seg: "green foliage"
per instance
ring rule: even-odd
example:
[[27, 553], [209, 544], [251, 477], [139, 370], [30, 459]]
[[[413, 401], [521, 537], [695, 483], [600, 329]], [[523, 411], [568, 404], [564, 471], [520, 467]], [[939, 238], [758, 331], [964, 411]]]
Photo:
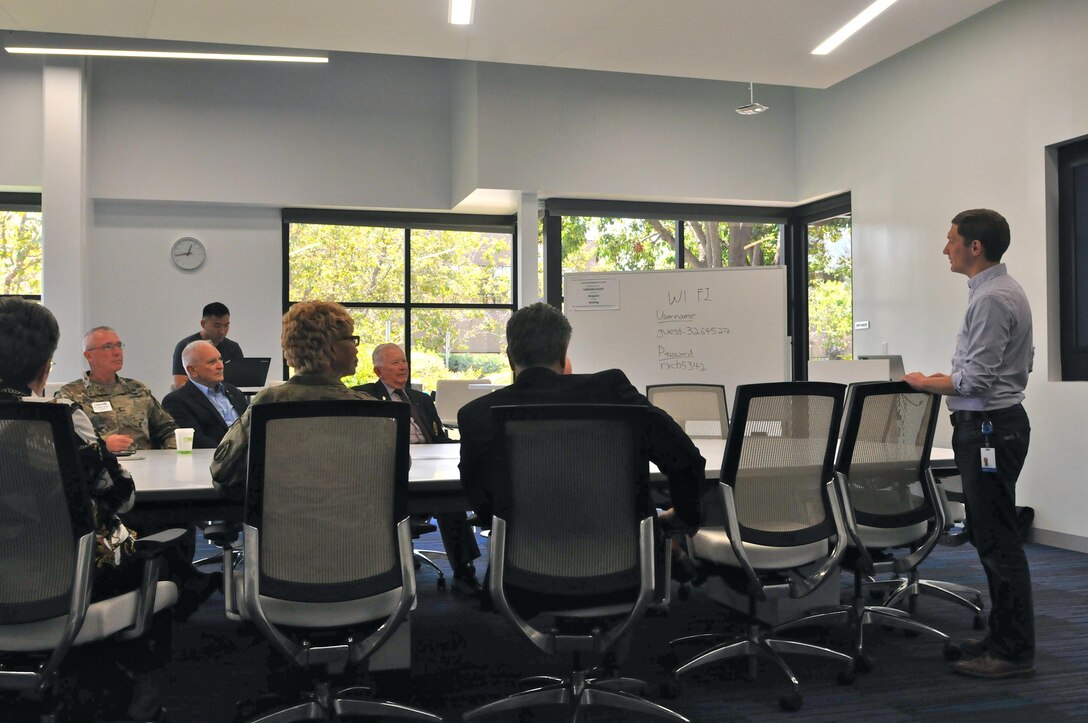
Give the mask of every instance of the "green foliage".
[[852, 357], [852, 296], [849, 282], [834, 280], [824, 280], [809, 286], [809, 311], [810, 329], [809, 342], [811, 359], [848, 359]]
[[0, 294], [23, 294], [30, 295], [41, 294], [42, 258], [41, 225], [41, 213], [5, 210], [0, 210]]
[[[564, 216], [562, 230], [563, 272], [586, 271], [648, 270], [676, 268], [677, 221], [671, 220]], [[684, 226], [684, 263], [686, 268], [712, 268], [726, 266], [772, 265], [780, 263], [780, 225], [720, 222], [716, 221], [685, 221]]]
[[[348, 308], [355, 323], [355, 333], [361, 337], [359, 372], [344, 381], [354, 384], [373, 382], [371, 351], [380, 343], [406, 344], [404, 309], [406, 269], [405, 262], [406, 231], [402, 228], [309, 224], [292, 224], [289, 233], [289, 294], [292, 301], [315, 299], [390, 304], [386, 307]], [[410, 234], [410, 291], [412, 303], [457, 304], [503, 304], [512, 302], [512, 235], [441, 229], [411, 229]], [[447, 353], [480, 357], [464, 372], [474, 374], [489, 359], [488, 368], [503, 369], [506, 361], [498, 352], [509, 310], [454, 308], [414, 308], [411, 313], [411, 346], [412, 378], [433, 387], [438, 378], [457, 378], [459, 374], [444, 368]], [[472, 354], [492, 350], [491, 354]]]

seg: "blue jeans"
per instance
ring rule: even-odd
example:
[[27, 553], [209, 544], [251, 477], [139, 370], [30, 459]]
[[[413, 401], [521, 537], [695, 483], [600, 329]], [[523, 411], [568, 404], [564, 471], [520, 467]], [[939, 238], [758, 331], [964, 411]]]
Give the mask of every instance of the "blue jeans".
[[[1030, 425], [1026, 412], [1018, 405], [989, 416], [993, 431], [988, 435], [989, 445], [981, 431], [982, 419], [958, 422], [954, 427], [952, 444], [958, 469], [961, 475], [966, 508], [966, 521], [971, 541], [977, 550], [988, 581], [991, 603], [988, 636], [989, 648], [994, 655], [1007, 660], [1028, 661], [1033, 660], [1035, 645], [1033, 603], [1029, 568], [1019, 535], [1015, 505], [1015, 486], [1025, 460], [1030, 440]], [[997, 465], [997, 472], [984, 472], [981, 468], [981, 449], [985, 446], [994, 447]]]

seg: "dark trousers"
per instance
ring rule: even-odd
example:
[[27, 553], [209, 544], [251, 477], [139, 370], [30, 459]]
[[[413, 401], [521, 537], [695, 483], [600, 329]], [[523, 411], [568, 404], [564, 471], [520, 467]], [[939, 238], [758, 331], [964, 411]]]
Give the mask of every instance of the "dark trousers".
[[436, 518], [446, 554], [451, 568], [455, 571], [471, 563], [481, 555], [471, 526], [467, 520], [467, 515], [463, 512], [439, 513]]
[[[1029, 567], [1019, 536], [1015, 504], [1015, 487], [1029, 448], [1030, 426], [1026, 412], [1018, 405], [988, 416], [994, 430], [989, 435], [989, 445], [981, 430], [983, 419], [960, 421], [954, 427], [952, 444], [965, 498], [967, 528], [987, 577], [991, 601], [988, 636], [990, 650], [1000, 658], [1017, 661], [1033, 659], [1035, 646], [1033, 603]], [[997, 472], [982, 472], [980, 449], [985, 446], [994, 447], [997, 466]]]

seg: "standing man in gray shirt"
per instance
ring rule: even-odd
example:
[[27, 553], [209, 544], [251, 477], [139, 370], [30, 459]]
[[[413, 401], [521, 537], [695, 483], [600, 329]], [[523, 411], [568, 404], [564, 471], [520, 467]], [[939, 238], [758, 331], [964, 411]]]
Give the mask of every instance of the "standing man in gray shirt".
[[965, 641], [960, 646], [965, 659], [954, 663], [955, 672], [975, 677], [995, 679], [1033, 675], [1035, 642], [1032, 593], [1028, 563], [1020, 540], [1015, 505], [1015, 486], [1029, 448], [1030, 424], [1022, 402], [1033, 359], [1032, 320], [1027, 296], [1000, 261], [1011, 240], [1008, 223], [1001, 215], [987, 208], [960, 212], [952, 221], [944, 251], [953, 272], [968, 276], [968, 305], [952, 361], [952, 374], [908, 373], [903, 379], [915, 389], [946, 395], [954, 429], [952, 443], [966, 501], [967, 524], [971, 540], [977, 550], [988, 581], [991, 603], [987, 638]]

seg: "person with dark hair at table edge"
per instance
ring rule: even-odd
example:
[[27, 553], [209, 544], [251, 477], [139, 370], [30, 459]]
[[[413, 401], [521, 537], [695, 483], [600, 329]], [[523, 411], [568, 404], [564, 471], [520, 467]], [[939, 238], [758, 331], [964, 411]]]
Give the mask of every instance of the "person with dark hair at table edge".
[[[60, 336], [58, 323], [52, 313], [42, 305], [15, 297], [0, 298], [0, 337], [6, 341], [0, 345], [0, 404], [39, 402], [63, 404], [70, 409], [72, 417], [71, 433], [77, 450], [81, 475], [93, 504], [98, 542], [92, 580], [92, 601], [102, 600], [138, 588], [141, 581], [143, 566], [131, 556], [134, 536], [118, 516], [132, 509], [136, 497], [134, 482], [96, 433], [91, 421], [81, 408], [70, 400], [62, 398], [45, 400], [42, 396]], [[137, 640], [113, 642], [108, 658], [97, 658], [96, 671], [135, 681], [126, 714], [132, 720], [160, 720], [164, 716], [151, 675], [162, 667], [169, 658], [171, 643], [171, 621], [168, 615], [155, 615], [150, 631]], [[0, 555], [0, 579], [4, 578], [4, 558]], [[111, 661], [121, 669], [117, 670], [110, 666]]]
[[241, 347], [235, 342], [227, 337], [230, 327], [230, 310], [220, 302], [211, 302], [203, 308], [199, 331], [180, 340], [175, 346], [172, 358], [172, 369], [174, 388], [179, 389], [187, 383], [188, 377], [182, 355], [183, 350], [192, 342], [200, 340], [207, 341], [217, 348], [224, 363], [225, 364], [244, 357]]

